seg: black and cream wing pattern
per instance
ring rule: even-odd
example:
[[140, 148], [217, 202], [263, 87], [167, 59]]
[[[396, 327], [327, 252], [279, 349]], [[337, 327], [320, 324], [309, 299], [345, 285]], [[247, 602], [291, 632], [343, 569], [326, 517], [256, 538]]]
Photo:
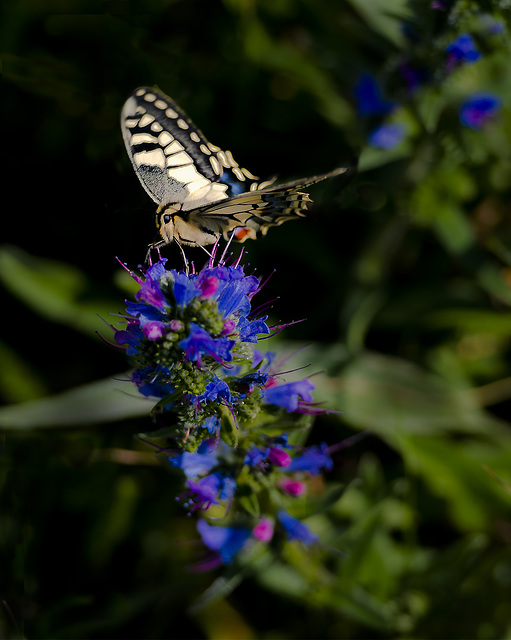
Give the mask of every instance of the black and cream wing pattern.
[[172, 99], [157, 89], [144, 87], [135, 90], [123, 106], [121, 117], [121, 126], [126, 147], [135, 171], [145, 190], [157, 205], [156, 223], [162, 239], [158, 246], [174, 241], [180, 245], [210, 245], [222, 235], [227, 239], [231, 234], [239, 241], [264, 236], [269, 228], [304, 215], [310, 198], [303, 189], [317, 182], [333, 176], [352, 173], [351, 167], [342, 167], [327, 173], [279, 185], [261, 181], [246, 169], [240, 167], [231, 154], [210, 143]]

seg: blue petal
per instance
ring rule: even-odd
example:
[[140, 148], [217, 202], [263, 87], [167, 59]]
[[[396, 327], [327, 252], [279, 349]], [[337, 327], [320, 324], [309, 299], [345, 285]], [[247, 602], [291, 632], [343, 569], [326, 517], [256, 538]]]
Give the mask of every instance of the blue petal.
[[398, 145], [403, 139], [405, 132], [405, 127], [400, 124], [384, 124], [379, 127], [370, 134], [368, 139], [370, 144], [373, 146], [385, 149], [391, 149]]
[[308, 527], [304, 524], [284, 511], [280, 511], [277, 515], [279, 520], [286, 531], [290, 540], [298, 539], [308, 546], [318, 541], [318, 536], [312, 533]]
[[367, 73], [363, 73], [359, 78], [354, 90], [355, 97], [357, 101], [358, 110], [361, 115], [383, 115], [389, 113], [394, 107], [393, 103], [384, 99], [382, 93], [381, 89], [376, 79], [371, 75]]
[[289, 412], [295, 411], [298, 407], [299, 398], [306, 402], [312, 402], [313, 398], [310, 392], [315, 387], [309, 380], [305, 379], [271, 387], [264, 390], [264, 399], [265, 403], [284, 407]]
[[218, 527], [209, 525], [205, 520], [202, 519], [197, 522], [197, 528], [205, 545], [210, 549], [219, 553], [224, 563], [229, 564], [235, 556], [249, 538], [252, 530], [244, 528], [224, 527]]

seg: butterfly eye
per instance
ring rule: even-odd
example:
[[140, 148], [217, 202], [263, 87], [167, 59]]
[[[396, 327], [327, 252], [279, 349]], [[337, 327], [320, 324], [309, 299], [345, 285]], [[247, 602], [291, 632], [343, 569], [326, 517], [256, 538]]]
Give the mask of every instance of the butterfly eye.
[[167, 214], [166, 213], [163, 217], [163, 221], [166, 225], [167, 224], [171, 221], [171, 215]]

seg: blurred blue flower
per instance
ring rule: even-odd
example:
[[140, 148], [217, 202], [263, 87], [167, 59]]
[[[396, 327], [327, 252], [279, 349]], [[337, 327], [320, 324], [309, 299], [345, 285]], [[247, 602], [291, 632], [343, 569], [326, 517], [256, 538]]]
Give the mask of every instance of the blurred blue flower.
[[316, 387], [307, 379], [297, 381], [269, 387], [264, 390], [264, 401], [268, 404], [272, 404], [283, 407], [289, 412], [296, 411], [299, 407], [300, 399], [305, 402], [312, 402], [313, 398], [310, 392]]
[[482, 54], [477, 49], [474, 41], [471, 35], [466, 33], [460, 35], [457, 39], [447, 46], [446, 51], [448, 54], [447, 69], [450, 70], [458, 63], [464, 62], [467, 64], [472, 64], [481, 58]]
[[202, 427], [206, 428], [211, 435], [216, 434], [220, 427], [220, 421], [218, 417], [216, 416], [211, 416], [207, 418], [206, 419], [202, 425]]
[[383, 124], [372, 132], [369, 136], [368, 141], [372, 146], [387, 149], [391, 149], [398, 145], [402, 140], [405, 134], [405, 127], [401, 124], [396, 123], [394, 124]]
[[479, 93], [474, 95], [462, 104], [459, 115], [462, 124], [476, 130], [480, 130], [489, 121], [494, 118], [501, 105], [499, 98], [492, 94]]
[[313, 446], [306, 449], [303, 454], [294, 458], [286, 469], [286, 471], [294, 472], [297, 471], [306, 471], [313, 475], [317, 475], [324, 470], [331, 470], [333, 467], [333, 462], [329, 454], [327, 445], [323, 443], [319, 446]]
[[379, 115], [384, 115], [390, 112], [394, 107], [394, 103], [383, 98], [382, 91], [376, 79], [370, 73], [362, 73], [354, 89], [354, 93], [357, 103], [357, 108], [359, 113], [364, 116]]
[[187, 498], [185, 505], [192, 513], [198, 510], [206, 510], [212, 505], [216, 505], [220, 504], [220, 500], [225, 500], [230, 501], [234, 494], [236, 487], [236, 482], [231, 476], [226, 476], [219, 471], [196, 480], [188, 479], [187, 484], [190, 490], [178, 497]]
[[208, 472], [215, 467], [218, 463], [216, 452], [209, 452], [208, 441], [203, 441], [196, 452], [186, 452], [174, 457], [169, 457], [169, 461], [171, 465], [181, 469], [188, 479], [193, 479]]
[[211, 550], [217, 553], [223, 563], [228, 564], [232, 561], [234, 557], [241, 549], [251, 535], [251, 530], [247, 528], [237, 527], [225, 527], [209, 525], [203, 518], [197, 522], [197, 528], [205, 545]]
[[284, 528], [290, 540], [298, 540], [309, 546], [318, 541], [318, 536], [310, 531], [308, 527], [300, 521], [293, 517], [285, 511], [279, 511], [277, 515], [280, 522]]

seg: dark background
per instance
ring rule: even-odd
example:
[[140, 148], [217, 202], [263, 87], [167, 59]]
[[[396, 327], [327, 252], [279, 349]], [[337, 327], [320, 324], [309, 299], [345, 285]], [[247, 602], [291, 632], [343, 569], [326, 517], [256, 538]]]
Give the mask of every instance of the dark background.
[[[509, 236], [511, 145], [509, 42], [503, 19], [488, 3], [387, 2], [266, 0], [111, 2], [44, 2], [27, 0], [4, 7], [0, 28], [3, 54], [1, 116], [4, 208], [0, 253], [2, 312], [0, 392], [6, 408], [0, 411], [2, 454], [2, 540], [0, 636], [10, 638], [392, 638], [502, 637], [509, 631], [511, 438], [509, 430], [511, 302]], [[182, 482], [133, 437], [151, 422], [138, 408], [107, 414], [99, 397], [82, 405], [71, 398], [65, 416], [57, 394], [94, 381], [121, 377], [127, 366], [124, 353], [104, 343], [96, 332], [111, 340], [109, 324], [133, 290], [114, 257], [136, 268], [154, 237], [154, 205], [139, 184], [124, 149], [118, 121], [123, 102], [137, 86], [154, 84], [174, 98], [213, 143], [232, 151], [236, 160], [258, 176], [289, 179], [323, 172], [360, 158], [359, 174], [345, 190], [335, 179], [313, 188], [310, 217], [271, 230], [263, 241], [246, 244], [248, 267], [265, 278], [275, 270], [259, 301], [277, 299], [270, 314], [274, 323], [308, 319], [287, 328], [272, 351], [312, 345], [292, 363], [313, 365], [318, 397], [343, 414], [318, 420], [310, 440], [336, 442], [365, 429], [369, 436], [344, 452], [326, 483], [349, 483], [348, 491], [330, 511], [313, 521], [326, 543], [344, 552], [325, 566], [289, 552], [276, 567], [251, 567], [238, 588], [201, 609], [189, 609], [217, 576], [189, 571], [202, 553], [193, 524], [174, 501]], [[386, 117], [405, 126], [406, 138], [392, 150], [375, 149], [366, 140], [386, 115], [361, 116], [354, 94], [361, 73], [373, 73], [396, 108]], [[495, 93], [503, 103], [497, 119], [479, 132], [463, 127], [457, 115], [460, 104], [477, 90]], [[460, 33], [473, 32], [482, 60], [448, 70], [445, 49]], [[421, 70], [420, 87], [412, 89], [401, 70], [405, 63]], [[173, 266], [180, 266], [180, 253], [172, 246], [163, 251]], [[205, 255], [190, 249], [189, 258], [201, 266]], [[501, 20], [503, 33], [491, 34], [493, 20]], [[49, 396], [49, 404], [25, 404]]]

